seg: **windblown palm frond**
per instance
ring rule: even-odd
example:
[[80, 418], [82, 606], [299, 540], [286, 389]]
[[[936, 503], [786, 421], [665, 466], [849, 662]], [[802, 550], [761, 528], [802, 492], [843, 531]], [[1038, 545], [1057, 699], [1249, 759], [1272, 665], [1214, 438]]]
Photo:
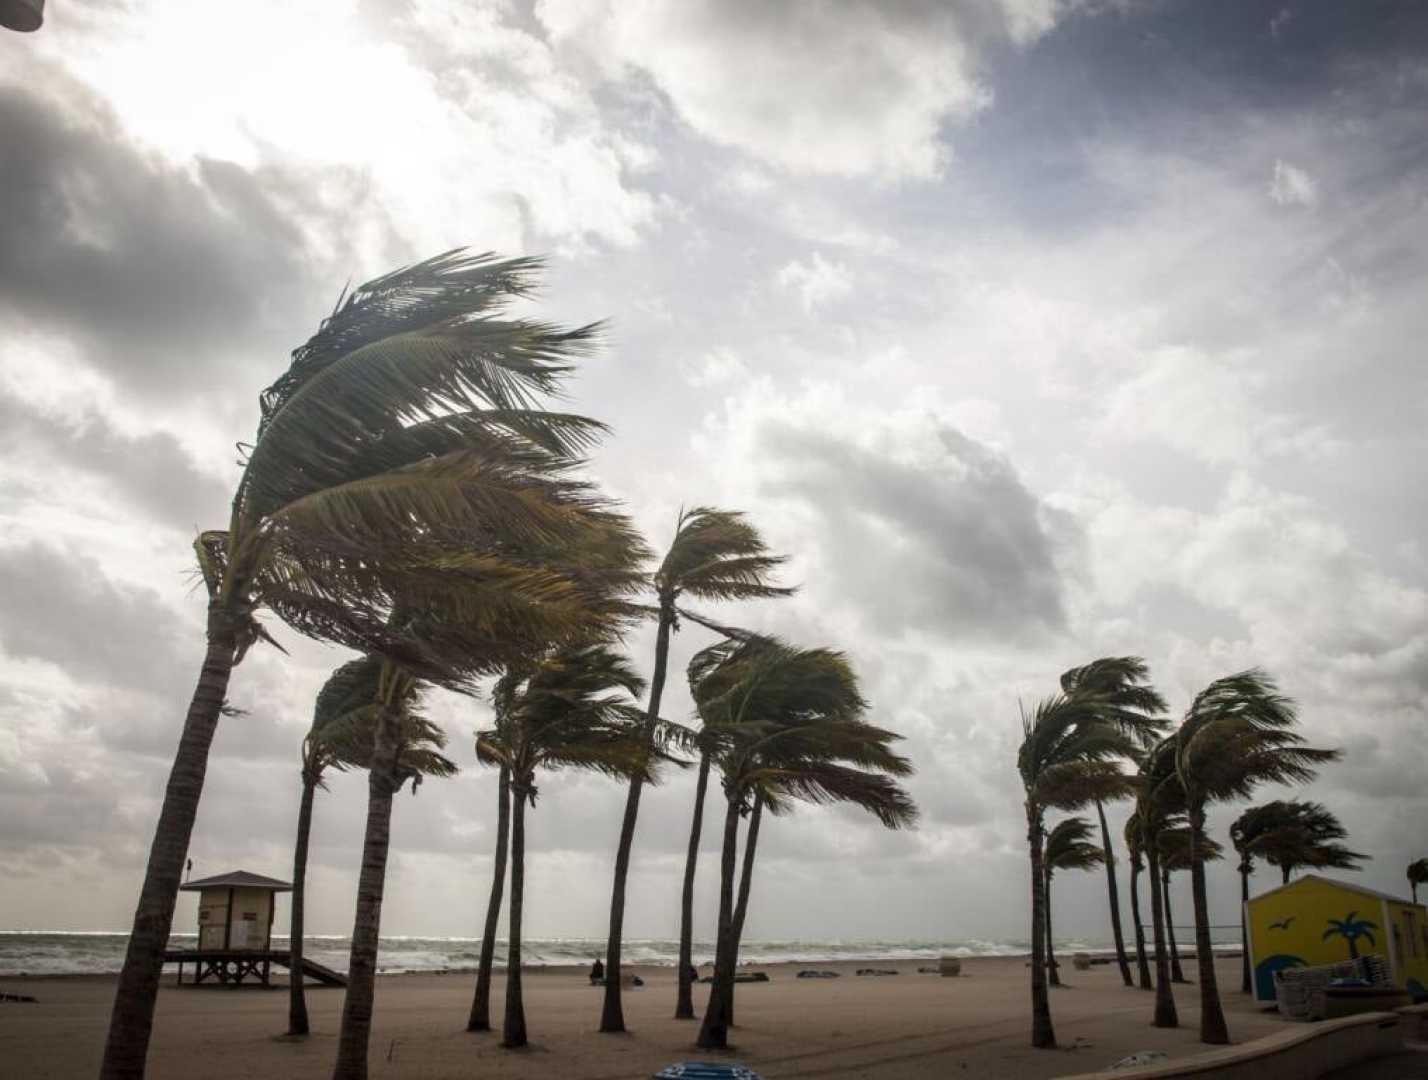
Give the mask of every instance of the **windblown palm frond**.
[[1080, 817], [1071, 817], [1062, 820], [1048, 831], [1044, 855], [1045, 865], [1048, 871], [1067, 870], [1088, 870], [1103, 864], [1104, 852], [1100, 845], [1092, 842], [1093, 828], [1089, 821]]
[[680, 512], [675, 539], [654, 576], [655, 590], [672, 601], [685, 594], [703, 600], [739, 600], [790, 596], [795, 589], [771, 584], [768, 577], [787, 561], [785, 556], [770, 555], [763, 538], [742, 513], [709, 507], [698, 507]]

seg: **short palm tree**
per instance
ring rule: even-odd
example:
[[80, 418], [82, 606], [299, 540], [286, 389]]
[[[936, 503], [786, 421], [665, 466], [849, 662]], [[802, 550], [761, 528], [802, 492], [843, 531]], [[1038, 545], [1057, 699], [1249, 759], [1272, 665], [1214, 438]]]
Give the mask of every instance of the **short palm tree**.
[[1241, 879], [1242, 979], [1242, 992], [1249, 993], [1252, 989], [1248, 944], [1243, 911], [1249, 900], [1249, 879], [1257, 856], [1281, 869], [1283, 883], [1287, 885], [1292, 870], [1300, 866], [1351, 869], [1364, 857], [1339, 843], [1347, 834], [1335, 815], [1320, 804], [1311, 802], [1274, 800], [1245, 810], [1231, 825], [1230, 838], [1239, 857], [1237, 867]]
[[330, 770], [344, 771], [350, 765], [361, 766], [370, 750], [370, 740], [364, 740], [349, 721], [349, 713], [370, 703], [370, 698], [353, 698], [353, 692], [366, 693], [370, 688], [354, 681], [349, 667], [345, 666], [332, 674], [318, 695], [312, 723], [302, 745], [301, 781], [302, 787], [295, 844], [289, 939], [290, 947], [289, 1035], [300, 1036], [309, 1034], [302, 963], [304, 948], [305, 883], [310, 831], [315, 793], [318, 788], [325, 788], [325, 774]]
[[1145, 858], [1151, 898], [1151, 925], [1153, 942], [1155, 1003], [1152, 1025], [1161, 1028], [1178, 1028], [1178, 1015], [1171, 987], [1172, 978], [1165, 931], [1166, 898], [1161, 869], [1159, 836], [1177, 814], [1183, 812], [1184, 794], [1174, 770], [1174, 741], [1170, 736], [1142, 753], [1136, 781], [1136, 807], [1128, 829], [1134, 829], [1139, 836], [1139, 848]]
[[1070, 817], [1058, 822], [1047, 834], [1044, 856], [1044, 882], [1046, 914], [1046, 951], [1050, 985], [1059, 986], [1060, 982], [1054, 951], [1052, 890], [1053, 876], [1057, 870], [1089, 870], [1101, 865], [1105, 857], [1104, 849], [1089, 841], [1091, 826], [1084, 818]]
[[[1165, 823], [1158, 834], [1159, 858], [1164, 899], [1165, 927], [1171, 963], [1171, 977], [1173, 982], [1187, 982], [1180, 964], [1178, 947], [1174, 932], [1175, 926], [1171, 904], [1171, 874], [1190, 869], [1193, 838], [1183, 815], [1176, 815]], [[1203, 861], [1215, 861], [1223, 857], [1223, 847], [1208, 836], [1200, 839], [1200, 856]]]
[[[592, 522], [579, 512], [580, 490], [560, 478], [555, 467], [586, 446], [602, 428], [592, 420], [537, 410], [536, 398], [551, 392], [595, 339], [595, 327], [571, 329], [502, 316], [507, 302], [530, 293], [540, 262], [455, 251], [369, 282], [344, 298], [314, 336], [293, 354], [290, 368], [261, 396], [262, 416], [238, 482], [227, 529], [201, 532], [194, 549], [207, 598], [206, 652], [164, 795], [114, 1001], [100, 1074], [106, 1078], [142, 1076], [165, 948], [214, 732], [225, 704], [231, 673], [254, 642], [271, 639], [256, 616], [266, 606], [300, 633], [374, 654], [397, 655], [422, 675], [445, 675], [439, 640], [401, 640], [390, 619], [398, 596], [414, 600], [448, 595], [455, 575], [489, 575], [502, 565], [470, 556], [471, 537], [495, 533], [548, 543]], [[528, 571], [524, 579], [508, 577], [506, 595], [521, 585], [526, 604], [487, 607], [488, 616], [509, 622], [497, 640], [519, 650], [522, 638], [569, 623], [546, 610], [564, 598]]]
[[[1122, 657], [1101, 659], [1062, 674], [1061, 683], [1063, 693], [1095, 692], [1114, 702], [1120, 709], [1119, 722], [1145, 747], [1160, 739], [1164, 729], [1165, 700], [1148, 682], [1148, 669], [1139, 658]], [[1106, 803], [1129, 797], [1133, 794], [1132, 786], [1117, 763], [1098, 763], [1085, 771], [1088, 801], [1096, 807], [1102, 837], [1103, 863], [1107, 879], [1108, 903], [1117, 961], [1125, 986], [1133, 984], [1121, 923], [1114, 851], [1104, 808]], [[1143, 940], [1138, 951], [1138, 961], [1144, 970]]]
[[1420, 884], [1428, 883], [1428, 858], [1421, 858], [1409, 864], [1407, 871], [1407, 878], [1411, 887], [1413, 903], [1417, 904], [1417, 889]]
[[[667, 670], [670, 637], [679, 627], [678, 603], [683, 597], [707, 601], [733, 601], [788, 596], [794, 590], [771, 584], [771, 575], [786, 559], [770, 554], [762, 537], [741, 513], [707, 507], [699, 507], [679, 513], [674, 540], [651, 581], [657, 600], [656, 650], [646, 715], [651, 734], [658, 717]], [[630, 780], [615, 857], [600, 1032], [625, 1032], [620, 977], [626, 885], [643, 784], [639, 777]], [[678, 978], [687, 985], [688, 958], [682, 946]]]
[[[728, 661], [735, 669], [722, 706], [705, 701], [705, 732], [717, 747], [715, 755], [727, 801], [722, 855], [715, 974], [698, 1040], [702, 1049], [725, 1048], [733, 1004], [734, 975], [743, 923], [747, 907], [761, 812], [785, 813], [798, 801], [825, 804], [845, 801], [872, 813], [887, 828], [907, 827], [916, 819], [916, 807], [895, 779], [910, 774], [912, 765], [889, 748], [900, 736], [863, 721], [867, 706], [847, 658], [831, 649], [798, 649], [772, 639], [763, 639], [755, 648], [737, 652]], [[740, 820], [750, 816], [737, 908], [735, 902], [735, 858]]]
[[334, 1080], [356, 1080], [367, 1076], [367, 1048], [370, 1034], [393, 797], [410, 780], [413, 793], [425, 777], [449, 777], [457, 772], [456, 766], [440, 752], [447, 740], [443, 731], [424, 716], [422, 709], [423, 685], [403, 669], [380, 657], [368, 656], [347, 663], [333, 677], [345, 684], [340, 693], [355, 706], [346, 714], [343, 722], [356, 732], [367, 733], [368, 802], [356, 906]]
[[[650, 779], [652, 761], [644, 737], [644, 716], [635, 702], [645, 685], [624, 656], [603, 645], [556, 650], [531, 665], [510, 670], [497, 683], [492, 695], [496, 725], [477, 734], [477, 759], [507, 772], [512, 802], [510, 829], [510, 896], [505, 1014], [502, 1045], [517, 1048], [528, 1044], [522, 992], [521, 959], [526, 805], [535, 806], [537, 772], [572, 768], [592, 770], [616, 777]], [[658, 741], [667, 741], [669, 735], [661, 733]]]
[[498, 773], [497, 794], [497, 819], [492, 880], [478, 961], [477, 975], [466, 1030], [473, 1032], [490, 1030], [490, 989], [494, 959], [494, 952], [503, 895], [507, 864], [511, 809], [509, 768], [500, 765]]
[[1298, 718], [1293, 702], [1279, 693], [1273, 678], [1253, 668], [1215, 680], [1194, 698], [1174, 738], [1175, 772], [1183, 790], [1192, 837], [1191, 872], [1201, 1009], [1201, 1042], [1227, 1044], [1229, 1035], [1219, 995], [1210, 943], [1208, 904], [1201, 842], [1205, 835], [1206, 808], [1210, 802], [1247, 797], [1258, 783], [1306, 782], [1315, 775], [1315, 766], [1339, 758], [1339, 751], [1308, 748], [1294, 729]]
[[1139, 988], [1143, 990], [1153, 989], [1147, 954], [1145, 935], [1139, 897], [1139, 878], [1145, 867], [1142, 851], [1140, 823], [1136, 815], [1132, 814], [1127, 820], [1124, 827], [1124, 835], [1131, 872], [1129, 885], [1134, 929]]
[[1357, 942], [1362, 939], [1373, 945], [1377, 945], [1373, 931], [1379, 929], [1377, 924], [1369, 920], [1356, 918], [1357, 912], [1351, 910], [1343, 920], [1329, 919], [1327, 928], [1321, 938], [1326, 941], [1335, 936], [1344, 938], [1348, 945], [1350, 958], [1356, 960], [1359, 956]]

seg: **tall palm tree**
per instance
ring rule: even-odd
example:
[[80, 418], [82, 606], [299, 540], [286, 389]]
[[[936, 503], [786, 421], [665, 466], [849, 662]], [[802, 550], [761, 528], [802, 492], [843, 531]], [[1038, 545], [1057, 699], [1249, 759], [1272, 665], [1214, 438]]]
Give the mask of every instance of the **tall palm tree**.
[[1407, 871], [1407, 877], [1411, 888], [1413, 902], [1417, 904], [1417, 888], [1419, 884], [1428, 883], [1428, 858], [1421, 858], [1409, 864]]
[[367, 693], [369, 688], [352, 678], [353, 671], [345, 666], [334, 672], [318, 694], [311, 726], [303, 741], [301, 773], [302, 788], [295, 845], [291, 906], [289, 964], [290, 978], [288, 1035], [299, 1036], [309, 1034], [303, 975], [305, 884], [310, 831], [315, 791], [326, 786], [324, 776], [328, 770], [344, 771], [348, 766], [362, 766], [370, 749], [370, 740], [364, 741], [348, 720], [351, 712], [370, 703], [370, 698], [353, 696]]
[[[894, 778], [910, 774], [912, 765], [889, 748], [900, 736], [863, 721], [867, 707], [846, 657], [829, 649], [798, 649], [766, 638], [753, 655], [737, 655], [738, 672], [715, 724], [706, 713], [706, 730], [717, 744], [716, 759], [726, 797], [714, 982], [697, 1043], [702, 1049], [726, 1048], [740, 935], [747, 906], [757, 836], [753, 825], [766, 809], [775, 816], [790, 811], [797, 800], [819, 804], [849, 802], [873, 814], [887, 828], [907, 827], [916, 819], [916, 807]], [[752, 814], [737, 908], [735, 902], [735, 860], [740, 818]]]
[[1105, 858], [1104, 849], [1088, 841], [1092, 828], [1084, 818], [1070, 817], [1058, 822], [1047, 834], [1044, 856], [1044, 883], [1046, 914], [1046, 951], [1050, 985], [1057, 986], [1061, 985], [1054, 953], [1054, 940], [1052, 930], [1052, 886], [1054, 873], [1058, 870], [1088, 870], [1100, 865]]
[[[1145, 747], [1160, 739], [1165, 727], [1163, 716], [1167, 708], [1164, 699], [1148, 682], [1148, 669], [1140, 659], [1123, 657], [1102, 659], [1063, 673], [1061, 683], [1063, 693], [1094, 692], [1116, 703], [1120, 710], [1119, 723]], [[1126, 798], [1133, 794], [1132, 786], [1116, 763], [1098, 763], [1084, 771], [1090, 801], [1096, 809], [1102, 836], [1103, 862], [1107, 879], [1108, 902], [1117, 962], [1125, 986], [1133, 985], [1121, 924], [1115, 857], [1104, 807], [1106, 803]], [[1146, 974], [1142, 931], [1137, 960]]]
[[1037, 1047], [1053, 1047], [1057, 1044], [1047, 992], [1044, 847], [1045, 839], [1044, 815], [1048, 809], [1074, 810], [1085, 804], [1084, 769], [1088, 766], [1135, 757], [1149, 704], [1134, 690], [1145, 689], [1146, 664], [1138, 657], [1109, 657], [1076, 670], [1094, 674], [1071, 678], [1073, 689], [1047, 698], [1021, 717], [1022, 739], [1016, 758], [1027, 810], [1027, 842], [1031, 855], [1031, 1045]]
[[[508, 772], [512, 801], [510, 848], [511, 874], [505, 1014], [502, 1046], [517, 1047], [527, 1044], [521, 974], [522, 916], [524, 872], [525, 807], [535, 805], [537, 772], [573, 768], [598, 771], [614, 777], [652, 779], [652, 763], [642, 712], [634, 702], [645, 686], [624, 656], [603, 645], [556, 650], [524, 668], [514, 668], [498, 681], [492, 695], [496, 725], [477, 734], [477, 759]], [[657, 732], [657, 745], [670, 741], [670, 731]]]
[[1144, 869], [1144, 861], [1142, 852], [1140, 822], [1136, 815], [1132, 814], [1127, 820], [1124, 827], [1124, 835], [1131, 871], [1129, 886], [1134, 930], [1139, 989], [1153, 990], [1147, 954], [1144, 928], [1139, 899], [1139, 878]]
[[446, 741], [445, 733], [422, 713], [423, 686], [405, 670], [379, 657], [369, 656], [348, 662], [335, 675], [348, 684], [352, 702], [364, 702], [345, 715], [347, 724], [370, 733], [368, 771], [368, 806], [345, 994], [334, 1080], [358, 1080], [367, 1076], [367, 1049], [371, 1021], [393, 797], [410, 780], [414, 793], [424, 777], [449, 777], [457, 772], [456, 766], [440, 752]]
[[256, 641], [271, 639], [256, 615], [265, 606], [302, 634], [374, 653], [400, 652], [417, 670], [445, 671], [429, 643], [400, 642], [389, 629], [394, 596], [439, 595], [449, 587], [450, 570], [471, 569], [442, 539], [492, 527], [536, 537], [559, 536], [570, 528], [570, 499], [552, 501], [537, 496], [552, 489], [575, 495], [548, 467], [580, 451], [602, 428], [592, 420], [537, 410], [536, 398], [556, 390], [574, 360], [594, 344], [596, 327], [569, 329], [503, 316], [506, 303], [531, 291], [540, 262], [454, 251], [367, 283], [348, 295], [308, 342], [293, 353], [291, 367], [261, 395], [261, 419], [237, 485], [228, 528], [202, 532], [194, 551], [207, 598], [206, 652], [163, 797], [112, 1010], [100, 1075], [130, 1078], [143, 1075], [163, 957], [210, 749], [233, 670]]
[[473, 1032], [490, 1030], [490, 988], [494, 958], [494, 950], [505, 881], [511, 816], [510, 773], [508, 767], [500, 766], [497, 790], [498, 798], [496, 840], [493, 862], [492, 884], [483, 929], [482, 943], [479, 954], [477, 976], [466, 1030]]
[[[700, 506], [678, 515], [674, 540], [651, 581], [657, 600], [656, 650], [646, 715], [651, 735], [657, 720], [666, 677], [670, 636], [679, 628], [678, 602], [685, 597], [709, 601], [731, 601], [789, 596], [794, 590], [771, 584], [770, 577], [786, 558], [770, 554], [761, 536], [741, 513]], [[620, 972], [626, 885], [643, 783], [638, 777], [630, 780], [615, 858], [600, 1032], [625, 1032], [622, 1004]], [[682, 958], [678, 978], [687, 981], [687, 960]]]
[[1315, 775], [1315, 766], [1339, 758], [1339, 751], [1308, 748], [1293, 729], [1298, 720], [1294, 702], [1279, 693], [1273, 678], [1253, 668], [1215, 680], [1194, 698], [1175, 736], [1175, 771], [1183, 790], [1191, 832], [1191, 873], [1201, 1005], [1201, 1042], [1227, 1044], [1230, 1037], [1219, 996], [1210, 941], [1208, 905], [1201, 841], [1205, 835], [1206, 807], [1210, 802], [1247, 797], [1258, 783], [1306, 782]]

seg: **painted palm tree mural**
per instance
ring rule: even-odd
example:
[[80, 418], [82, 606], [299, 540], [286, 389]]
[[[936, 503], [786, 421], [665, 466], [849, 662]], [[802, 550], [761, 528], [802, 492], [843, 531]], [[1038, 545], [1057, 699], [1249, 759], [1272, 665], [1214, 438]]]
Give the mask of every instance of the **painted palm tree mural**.
[[1352, 911], [1342, 920], [1330, 919], [1322, 937], [1326, 941], [1335, 936], [1342, 936], [1348, 943], [1350, 959], [1359, 958], [1358, 942], [1361, 938], [1367, 940], [1370, 945], [1377, 945], [1372, 931], [1379, 929], [1377, 924], [1369, 920], [1356, 919], [1357, 911]]

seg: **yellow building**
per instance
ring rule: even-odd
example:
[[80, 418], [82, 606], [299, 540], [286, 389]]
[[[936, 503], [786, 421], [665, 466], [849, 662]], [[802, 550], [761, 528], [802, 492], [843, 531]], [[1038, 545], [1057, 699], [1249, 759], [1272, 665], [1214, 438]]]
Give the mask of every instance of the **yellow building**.
[[1309, 874], [1250, 899], [1246, 906], [1246, 920], [1256, 1002], [1273, 1003], [1276, 999], [1274, 973], [1288, 967], [1326, 965], [1374, 953], [1387, 958], [1394, 982], [1419, 1000], [1428, 1000], [1428, 908], [1352, 883]]

